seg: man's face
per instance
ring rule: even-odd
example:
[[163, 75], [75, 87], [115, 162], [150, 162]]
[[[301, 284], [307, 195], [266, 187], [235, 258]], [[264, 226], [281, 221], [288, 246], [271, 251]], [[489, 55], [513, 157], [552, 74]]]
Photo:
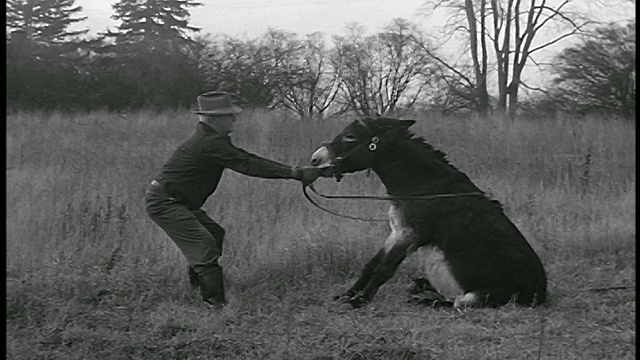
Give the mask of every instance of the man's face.
[[214, 116], [208, 115], [198, 115], [201, 117], [201, 121], [213, 128], [217, 132], [221, 134], [226, 135], [233, 131], [233, 125], [236, 120], [236, 116], [232, 114], [228, 115], [218, 115]]
[[218, 129], [221, 133], [226, 134], [227, 134], [233, 131], [233, 124], [234, 124], [236, 120], [236, 116], [234, 115], [223, 115], [219, 116], [215, 116], [214, 119], [214, 123], [219, 124], [219, 128]]

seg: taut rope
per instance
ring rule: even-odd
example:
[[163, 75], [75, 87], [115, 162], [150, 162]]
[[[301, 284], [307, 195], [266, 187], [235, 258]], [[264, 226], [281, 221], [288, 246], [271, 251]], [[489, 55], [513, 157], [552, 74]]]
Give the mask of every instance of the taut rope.
[[389, 219], [378, 219], [362, 218], [338, 213], [328, 209], [320, 205], [311, 198], [306, 190], [309, 188], [318, 196], [325, 199], [370, 200], [378, 201], [401, 200], [430, 200], [444, 198], [448, 198], [466, 196], [484, 196], [484, 193], [479, 192], [456, 193], [413, 196], [398, 196], [388, 195], [384, 196], [368, 195], [326, 195], [318, 193], [312, 184], [303, 187], [303, 192], [307, 200], [313, 205], [321, 210], [333, 215], [354, 220], [373, 222], [385, 222]]

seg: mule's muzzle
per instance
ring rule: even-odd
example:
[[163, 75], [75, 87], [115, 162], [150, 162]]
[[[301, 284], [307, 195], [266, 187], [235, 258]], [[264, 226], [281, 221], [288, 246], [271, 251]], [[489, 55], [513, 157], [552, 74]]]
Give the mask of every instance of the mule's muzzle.
[[322, 169], [321, 176], [326, 177], [331, 177], [336, 175], [334, 161], [331, 152], [327, 146], [322, 146], [314, 152], [311, 158], [311, 165], [318, 168]]
[[322, 146], [315, 151], [312, 155], [311, 160], [311, 165], [315, 167], [321, 168], [330, 167], [331, 165], [331, 156], [329, 148], [325, 146]]

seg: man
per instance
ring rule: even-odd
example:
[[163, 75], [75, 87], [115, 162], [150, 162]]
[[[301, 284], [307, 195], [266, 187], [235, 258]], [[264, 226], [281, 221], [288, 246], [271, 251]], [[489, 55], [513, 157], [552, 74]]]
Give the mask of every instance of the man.
[[160, 173], [151, 183], [145, 193], [145, 202], [146, 210], [151, 219], [162, 228], [178, 247], [189, 262], [189, 278], [192, 285], [199, 288], [205, 302], [218, 307], [226, 304], [222, 270], [218, 263], [225, 233], [224, 229], [209, 217], [201, 208], [207, 199], [216, 189], [225, 168], [250, 176], [264, 178], [295, 179], [306, 185], [312, 183], [319, 175], [320, 170], [314, 167], [292, 167], [257, 156], [234, 146], [229, 136], [236, 118], [241, 109], [232, 104], [229, 94], [222, 92], [207, 92], [196, 97], [200, 109], [194, 112], [200, 120], [193, 135], [181, 144], [162, 168]]

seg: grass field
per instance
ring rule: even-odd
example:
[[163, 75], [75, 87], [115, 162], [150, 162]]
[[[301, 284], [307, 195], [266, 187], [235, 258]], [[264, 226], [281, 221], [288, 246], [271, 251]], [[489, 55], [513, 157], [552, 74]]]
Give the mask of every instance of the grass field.
[[[535, 309], [512, 306], [461, 311], [428, 308], [406, 304], [411, 278], [419, 276], [415, 257], [407, 258], [391, 281], [383, 286], [371, 305], [354, 311], [339, 310], [330, 298], [353, 283], [366, 261], [378, 250], [388, 232], [388, 225], [336, 218], [307, 204], [296, 181], [255, 179], [228, 171], [204, 209], [227, 230], [223, 257], [229, 305], [220, 312], [208, 310], [187, 283], [185, 260], [164, 233], [146, 217], [142, 203], [144, 190], [177, 144], [194, 130], [195, 117], [185, 112], [112, 114], [101, 112], [78, 114], [24, 112], [7, 115], [7, 293], [6, 297], [7, 359], [632, 359], [636, 356], [635, 123], [608, 118], [517, 120], [444, 119], [421, 115], [413, 130], [447, 154], [450, 161], [506, 207], [506, 212], [539, 253], [549, 277], [549, 304]], [[246, 111], [237, 124], [234, 142], [252, 152], [289, 164], [307, 164], [312, 151], [347, 125], [348, 119], [302, 122], [259, 111]], [[340, 183], [325, 178], [316, 185], [324, 193], [383, 194], [379, 180], [363, 173], [348, 176]], [[364, 217], [385, 217], [388, 204], [357, 201], [322, 202], [333, 210]], [[595, 291], [609, 286], [632, 286], [628, 289]]]

